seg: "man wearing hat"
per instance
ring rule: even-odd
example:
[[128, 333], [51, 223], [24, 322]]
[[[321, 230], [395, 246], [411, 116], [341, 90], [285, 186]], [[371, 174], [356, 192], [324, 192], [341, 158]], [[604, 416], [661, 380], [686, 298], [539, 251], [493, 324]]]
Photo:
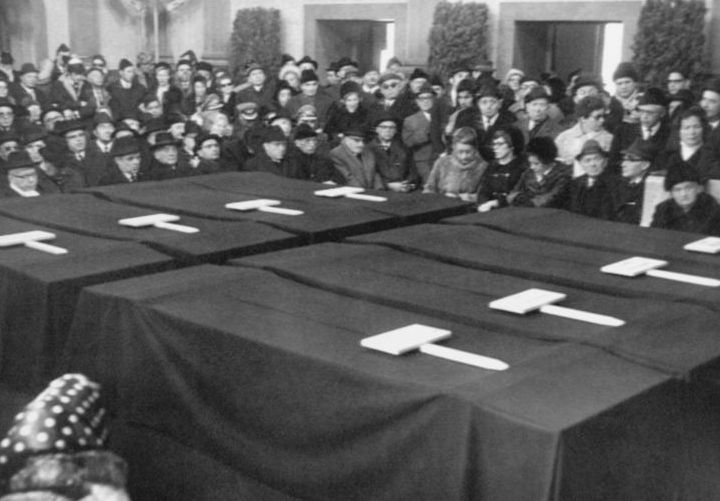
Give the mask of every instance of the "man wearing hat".
[[720, 206], [712, 196], [704, 192], [699, 173], [695, 168], [681, 161], [668, 166], [668, 170], [664, 183], [665, 190], [670, 193], [671, 198], [662, 202], [656, 206], [652, 221], [651, 227], [716, 236], [720, 236]]
[[142, 170], [138, 173], [140, 180], [152, 180], [156, 181], [190, 176], [196, 174], [189, 163], [181, 159], [179, 153], [179, 142], [168, 132], [158, 132], [155, 137], [155, 142], [150, 147], [153, 158], [150, 160], [149, 167], [146, 174]]
[[93, 119], [93, 130], [92, 128], [93, 139], [88, 146], [88, 149], [97, 151], [106, 158], [109, 156], [113, 140], [113, 134], [115, 130], [115, 126], [113, 121], [108, 114], [101, 112], [95, 115]]
[[429, 83], [425, 83], [416, 93], [416, 104], [420, 111], [409, 116], [403, 121], [402, 134], [403, 143], [411, 152], [418, 173], [424, 186], [435, 161], [444, 149], [441, 138], [441, 121], [435, 101], [435, 94]]
[[605, 127], [609, 132], [614, 134], [618, 126], [622, 123], [636, 123], [637, 119], [634, 114], [638, 96], [638, 83], [641, 77], [633, 64], [629, 62], [621, 62], [616, 69], [613, 75], [613, 80], [616, 90], [615, 94], [610, 100], [608, 107], [608, 114]]
[[366, 131], [354, 128], [343, 131], [343, 137], [340, 145], [330, 151], [330, 158], [335, 168], [343, 178], [342, 184], [349, 186], [360, 187], [370, 189], [385, 189], [382, 179], [376, 170], [375, 157], [371, 149], [366, 147], [365, 142]]
[[54, 103], [59, 103], [61, 107], [73, 106], [78, 109], [80, 118], [87, 119], [91, 117], [95, 111], [94, 107], [90, 105], [92, 90], [91, 86], [86, 80], [86, 75], [85, 68], [81, 60], [77, 59], [71, 59], [68, 63], [66, 73], [51, 84], [50, 91], [50, 101]]
[[10, 94], [17, 104], [26, 100], [30, 100], [39, 102], [44, 110], [49, 103], [48, 95], [37, 87], [38, 79], [38, 70], [33, 63], [24, 63], [21, 67], [19, 74], [19, 79], [14, 82], [10, 85]]
[[32, 197], [38, 196], [41, 194], [38, 188], [38, 177], [36, 168], [34, 163], [27, 152], [23, 151], [13, 151], [9, 155], [6, 161], [0, 164], [0, 168], [7, 180], [7, 186], [4, 186], [0, 194], [1, 198]]
[[294, 171], [290, 177], [322, 183], [327, 182], [332, 182], [336, 184], [342, 183], [343, 179], [335, 169], [333, 164], [327, 156], [319, 153], [318, 148], [320, 144], [320, 139], [317, 131], [312, 127], [305, 123], [301, 123], [294, 132], [293, 143], [288, 154], [291, 164], [294, 168]]
[[68, 167], [80, 173], [84, 180], [85, 186], [95, 186], [105, 170], [106, 159], [104, 155], [87, 147], [88, 143], [86, 128], [84, 122], [77, 120], [67, 120], [57, 123], [55, 132], [65, 139], [67, 151], [62, 162], [62, 167]]
[[268, 108], [272, 106], [273, 96], [274, 91], [272, 83], [267, 80], [265, 69], [257, 63], [252, 62], [246, 67], [247, 82], [249, 85], [245, 88], [237, 92], [237, 102], [255, 102], [260, 108], [264, 107]]
[[62, 193], [85, 187], [84, 177], [78, 172], [69, 167], [63, 165], [63, 150], [59, 148], [57, 144], [49, 143], [47, 130], [40, 126], [33, 126], [24, 131], [22, 138], [24, 149], [29, 155], [36, 167], [38, 178], [38, 191], [45, 194]]
[[475, 129], [477, 136], [479, 153], [487, 162], [495, 157], [490, 143], [493, 134], [498, 130], [508, 125], [513, 125], [516, 121], [515, 115], [501, 108], [502, 102], [502, 94], [498, 87], [485, 85], [479, 88], [475, 96], [475, 106], [462, 111], [458, 115], [456, 121], [456, 128], [468, 126]]
[[653, 87], [638, 95], [636, 111], [639, 118], [638, 122], [621, 122], [616, 127], [610, 150], [610, 162], [609, 167], [612, 173], [619, 173], [622, 151], [628, 148], [638, 138], [651, 144], [658, 153], [666, 148], [670, 134], [670, 127], [667, 121], [667, 101], [662, 89]]
[[295, 116], [301, 107], [308, 104], [312, 105], [316, 108], [318, 117], [318, 126], [323, 129], [328, 119], [328, 113], [334, 102], [331, 97], [323, 92], [318, 92], [319, 86], [319, 80], [316, 73], [312, 70], [304, 70], [301, 74], [301, 93], [291, 98], [286, 105], [286, 109], [291, 116]]
[[629, 147], [622, 151], [622, 176], [614, 185], [612, 191], [614, 214], [612, 219], [619, 222], [639, 225], [641, 218], [645, 181], [650, 171], [651, 164], [657, 153], [657, 147], [651, 143], [645, 141], [641, 138], [637, 138]]
[[532, 88], [524, 98], [525, 108], [525, 113], [519, 119], [516, 125], [522, 131], [526, 144], [531, 138], [542, 136], [549, 137], [555, 139], [563, 130], [559, 120], [549, 116], [550, 97], [544, 87], [537, 86]]
[[374, 122], [375, 137], [368, 143], [368, 147], [373, 151], [376, 162], [376, 170], [389, 190], [397, 192], [409, 192], [420, 186], [420, 179], [412, 155], [399, 138], [399, 120], [388, 114], [380, 117]]
[[4, 52], [0, 52], [0, 78], [10, 83], [14, 82], [19, 77], [19, 73], [13, 69], [14, 59], [11, 53], [3, 51]]
[[371, 124], [381, 116], [389, 114], [402, 122], [406, 118], [414, 113], [418, 110], [413, 98], [409, 92], [405, 92], [405, 83], [402, 76], [396, 73], [384, 73], [379, 79], [378, 84], [380, 87], [380, 98], [370, 108], [370, 118]]
[[140, 175], [140, 170], [142, 158], [140, 142], [135, 137], [123, 137], [114, 141], [112, 149], [110, 153], [110, 160], [107, 164], [104, 172], [97, 183], [100, 186], [115, 184], [133, 183], [142, 180]]
[[576, 157], [582, 149], [584, 144], [590, 139], [596, 140], [603, 150], [609, 151], [612, 141], [612, 135], [603, 128], [606, 112], [605, 100], [597, 96], [588, 96], [579, 102], [576, 106], [575, 112], [578, 118], [576, 125], [558, 135], [555, 140], [558, 150], [558, 159], [567, 165], [573, 165], [573, 177], [578, 177], [584, 173]]
[[123, 57], [118, 66], [120, 79], [116, 82], [108, 86], [108, 91], [110, 95], [109, 105], [112, 111], [114, 117], [118, 118], [128, 113], [136, 113], [141, 102], [146, 92], [146, 88], [139, 83], [135, 77], [135, 66], [128, 60]]
[[288, 146], [288, 140], [282, 129], [279, 126], [275, 125], [264, 128], [262, 135], [262, 150], [258, 152], [256, 156], [250, 159], [245, 165], [245, 170], [271, 173], [280, 176], [291, 177], [295, 174], [296, 168], [292, 159], [288, 158], [287, 152]]
[[615, 177], [605, 172], [607, 165], [607, 152], [601, 148], [597, 141], [591, 139], [586, 141], [576, 158], [585, 174], [572, 180], [570, 184], [569, 210], [589, 217], [611, 220], [614, 215], [614, 207], [612, 192], [617, 181]]

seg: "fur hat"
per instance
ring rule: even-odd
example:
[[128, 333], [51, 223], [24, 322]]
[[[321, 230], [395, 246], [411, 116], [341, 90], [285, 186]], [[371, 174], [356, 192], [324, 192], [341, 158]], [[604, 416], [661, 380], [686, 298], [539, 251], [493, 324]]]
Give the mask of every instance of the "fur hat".
[[317, 82], [320, 80], [314, 70], [303, 70], [301, 74], [300, 81], [301, 85], [309, 82]]
[[664, 182], [664, 187], [666, 191], [670, 192], [675, 185], [685, 182], [694, 182], [700, 184], [702, 183], [700, 174], [695, 167], [683, 161], [680, 160], [668, 166], [667, 173]]
[[614, 82], [622, 78], [629, 78], [637, 83], [640, 79], [639, 74], [637, 70], [633, 64], [629, 62], [621, 62], [616, 69], [612, 77]]
[[541, 163], [546, 164], [552, 163], [556, 158], [558, 154], [557, 146], [552, 138], [544, 136], [540, 136], [531, 139], [528, 143], [525, 151], [527, 156], [533, 155], [538, 157]]
[[122, 58], [119, 63], [119, 71], [122, 71], [129, 67], [134, 65], [126, 58]]
[[305, 123], [301, 123], [297, 128], [294, 135], [294, 140], [301, 140], [309, 138], [314, 138], [318, 135], [316, 131], [309, 125]]
[[343, 97], [348, 94], [353, 93], [360, 95], [362, 91], [361, 87], [356, 81], [348, 80], [341, 85], [340, 90], [340, 96]]
[[281, 142], [286, 142], [287, 139], [281, 128], [278, 126], [270, 126], [265, 128], [262, 135], [262, 143]]

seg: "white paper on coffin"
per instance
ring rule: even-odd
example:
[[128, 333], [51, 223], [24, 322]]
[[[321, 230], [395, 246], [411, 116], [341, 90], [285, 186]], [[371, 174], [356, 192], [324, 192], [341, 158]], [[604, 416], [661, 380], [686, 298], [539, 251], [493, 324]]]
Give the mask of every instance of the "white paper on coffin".
[[333, 188], [314, 191], [314, 195], [323, 197], [334, 198], [344, 197], [350, 194], [355, 194], [365, 192], [364, 188], [345, 186]]
[[117, 222], [121, 225], [137, 228], [139, 228], [150, 226], [185, 233], [195, 233], [199, 231], [198, 229], [190, 226], [175, 224], [172, 222], [180, 220], [180, 217], [176, 215], [166, 214], [161, 213], [159, 214], [155, 214], [130, 218], [121, 219]]
[[609, 265], [603, 266], [601, 272], [619, 275], [629, 277], [634, 277], [644, 274], [651, 277], [660, 278], [709, 287], [720, 287], [720, 280], [699, 276], [657, 269], [668, 265], [667, 261], [649, 258], [639, 257], [632, 257]]
[[418, 349], [421, 345], [449, 338], [451, 335], [451, 331], [418, 324], [412, 324], [407, 326], [376, 335], [364, 338], [360, 341], [361, 346], [373, 349], [394, 355], [400, 355], [409, 351]]
[[281, 204], [280, 200], [264, 199], [258, 199], [252, 200], [230, 203], [225, 204], [225, 208], [240, 211], [250, 211], [257, 210], [263, 207], [275, 206]]
[[496, 359], [434, 344], [431, 343], [451, 337], [451, 331], [418, 324], [413, 324], [404, 327], [362, 339], [361, 346], [397, 356], [417, 349], [422, 353], [455, 362], [496, 371], [505, 370], [509, 367], [506, 363]]
[[638, 276], [646, 273], [650, 270], [660, 268], [666, 266], [669, 262], [662, 260], [636, 256], [601, 267], [600, 272], [632, 277]]
[[518, 314], [525, 314], [537, 310], [543, 313], [605, 326], [616, 327], [624, 325], [624, 321], [615, 317], [569, 308], [558, 306], [554, 304], [565, 299], [567, 294], [532, 288], [525, 291], [492, 301], [488, 304], [490, 308]]
[[688, 251], [712, 254], [716, 254], [720, 252], [720, 237], [708, 237], [686, 244], [683, 248]]
[[53, 240], [57, 237], [54, 233], [38, 230], [24, 232], [0, 236], [0, 247], [7, 247], [21, 245], [37, 250], [56, 255], [68, 254], [67, 249], [42, 242], [46, 241]]
[[350, 199], [354, 199], [366, 201], [379, 202], [383, 202], [387, 201], [387, 198], [382, 196], [370, 195], [362, 193], [348, 193], [345, 197]]

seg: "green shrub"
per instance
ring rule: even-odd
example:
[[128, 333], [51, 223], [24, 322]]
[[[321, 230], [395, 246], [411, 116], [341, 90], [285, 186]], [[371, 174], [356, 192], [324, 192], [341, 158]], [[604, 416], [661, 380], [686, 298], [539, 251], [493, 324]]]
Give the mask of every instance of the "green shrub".
[[280, 13], [279, 9], [255, 8], [246, 8], [238, 10], [233, 24], [233, 28], [230, 39], [228, 61], [231, 74], [236, 81], [242, 81], [244, 77], [244, 69], [249, 62], [256, 62], [267, 68], [270, 76], [278, 71], [281, 53], [280, 36]]
[[647, 0], [642, 8], [633, 47], [634, 54], [633, 61], [646, 82], [652, 85], [664, 87], [664, 80], [668, 71], [672, 68], [677, 68], [686, 72], [690, 78], [698, 78], [706, 71], [707, 65], [705, 46], [705, 22], [706, 8], [704, 0]]
[[430, 50], [428, 65], [429, 71], [447, 78], [451, 69], [459, 65], [464, 64], [471, 67], [487, 58], [488, 45], [487, 36], [488, 6], [483, 3], [458, 3], [442, 1], [436, 6], [433, 22], [428, 39]]

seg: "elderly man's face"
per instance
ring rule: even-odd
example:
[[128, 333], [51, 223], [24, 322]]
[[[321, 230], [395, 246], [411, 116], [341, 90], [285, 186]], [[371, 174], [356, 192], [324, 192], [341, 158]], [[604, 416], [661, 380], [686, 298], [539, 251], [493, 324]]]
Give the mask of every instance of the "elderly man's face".
[[37, 170], [33, 167], [26, 168], [11, 169], [8, 174], [8, 183], [21, 191], [32, 191], [36, 190], [38, 181]]
[[397, 98], [402, 89], [401, 85], [401, 81], [398, 79], [393, 79], [384, 82], [381, 86], [381, 92], [384, 98], [391, 100]]
[[74, 153], [82, 152], [85, 150], [87, 141], [85, 132], [81, 130], [74, 130], [66, 133], [65, 136], [66, 142], [69, 150]]
[[391, 120], [386, 120], [378, 124], [376, 128], [376, 132], [379, 139], [384, 142], [389, 142], [393, 139], [397, 132], [397, 126], [395, 122]]
[[0, 127], [7, 128], [12, 127], [14, 120], [14, 112], [12, 108], [3, 105], [0, 109]]
[[114, 160], [119, 169], [125, 174], [128, 174], [133, 176], [137, 176], [140, 166], [141, 160], [141, 156], [139, 152], [126, 155], [122, 155], [114, 157]]
[[110, 142], [112, 138], [112, 135], [115, 129], [114, 125], [111, 123], [99, 123], [94, 130], [94, 134], [97, 139], [103, 142]]
[[268, 142], [264, 142], [263, 147], [266, 153], [270, 159], [274, 162], [279, 162], [283, 160], [285, 156], [287, 148], [287, 142], [283, 141], [272, 141]]
[[11, 152], [20, 150], [17, 141], [6, 141], [0, 145], [0, 157], [6, 162]]
[[254, 86], [259, 86], [263, 85], [266, 79], [265, 72], [261, 69], [254, 69], [248, 76], [248, 81]]
[[28, 154], [33, 162], [36, 163], [42, 162], [44, 159], [41, 153], [41, 150], [46, 147], [45, 141], [41, 139], [27, 144], [25, 145], [25, 149]]
[[202, 159], [211, 160], [215, 160], [219, 159], [220, 155], [220, 146], [217, 140], [213, 139], [206, 139], [202, 144], [198, 150], [198, 157]]
[[601, 155], [596, 153], [584, 155], [580, 160], [580, 164], [586, 174], [590, 177], [597, 177], [601, 175], [604, 170], [606, 165], [606, 161], [605, 157]]
[[621, 163], [622, 171], [622, 176], [627, 179], [634, 179], [641, 176], [650, 166], [650, 162], [631, 155], [625, 155]]
[[664, 114], [664, 110], [661, 106], [653, 105], [641, 105], [638, 109], [639, 118], [640, 124], [644, 127], [651, 128], [658, 124], [662, 118]]
[[365, 147], [364, 139], [356, 136], [347, 136], [343, 138], [342, 142], [354, 156], [362, 153]]
[[38, 79], [38, 72], [30, 72], [23, 74], [20, 78], [22, 85], [29, 88], [33, 88], [36, 86]]
[[173, 145], [167, 145], [156, 148], [154, 151], [154, 158], [163, 164], [168, 165], [175, 165], [178, 160], [178, 150], [177, 146]]

